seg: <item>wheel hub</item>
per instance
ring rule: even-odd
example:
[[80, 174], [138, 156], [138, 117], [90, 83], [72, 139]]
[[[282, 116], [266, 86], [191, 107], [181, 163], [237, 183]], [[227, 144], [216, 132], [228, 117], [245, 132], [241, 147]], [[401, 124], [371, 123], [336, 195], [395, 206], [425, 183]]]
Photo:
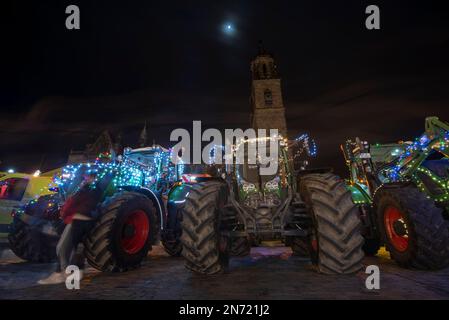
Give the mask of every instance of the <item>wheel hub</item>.
[[135, 235], [136, 231], [136, 229], [133, 224], [128, 224], [124, 226], [123, 234], [124, 238], [131, 238]]
[[399, 209], [395, 207], [391, 206], [387, 207], [384, 213], [384, 224], [386, 233], [388, 240], [395, 249], [400, 252], [404, 252], [408, 249], [409, 245], [409, 238], [407, 225], [405, 221], [404, 213]]
[[407, 235], [407, 229], [405, 223], [402, 219], [401, 219], [394, 221], [393, 225], [393, 229], [395, 233], [399, 236], [403, 237], [403, 236]]
[[123, 250], [129, 254], [134, 254], [140, 251], [144, 247], [147, 242], [149, 236], [150, 228], [150, 223], [147, 214], [142, 210], [136, 210], [127, 214], [125, 218], [121, 236], [121, 243]]

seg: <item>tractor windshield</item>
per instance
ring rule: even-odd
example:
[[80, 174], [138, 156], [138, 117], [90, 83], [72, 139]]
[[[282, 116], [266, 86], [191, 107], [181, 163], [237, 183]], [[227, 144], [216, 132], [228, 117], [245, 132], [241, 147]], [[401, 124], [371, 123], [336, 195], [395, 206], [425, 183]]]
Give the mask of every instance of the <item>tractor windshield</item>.
[[[242, 147], [245, 147], [244, 154], [243, 164], [237, 165], [237, 170], [239, 174], [245, 181], [256, 184], [260, 182], [264, 183], [272, 180], [277, 176], [279, 171], [280, 153], [276, 159], [270, 159], [270, 163], [261, 163], [259, 156], [257, 153], [256, 163], [250, 163], [250, 157], [248, 157], [248, 149], [245, 142]], [[272, 165], [277, 167], [274, 173], [267, 175], [261, 174], [261, 169], [270, 167], [268, 166]], [[267, 148], [269, 148], [269, 144], [267, 142]], [[267, 153], [270, 154], [268, 149]]]
[[244, 163], [246, 164], [238, 165], [238, 171], [240, 176], [246, 181], [252, 183], [259, 183], [259, 180], [264, 183], [272, 180], [278, 175], [279, 169], [279, 167], [275, 174], [269, 175], [261, 175], [260, 172], [260, 168], [264, 166], [262, 165], [252, 164]]

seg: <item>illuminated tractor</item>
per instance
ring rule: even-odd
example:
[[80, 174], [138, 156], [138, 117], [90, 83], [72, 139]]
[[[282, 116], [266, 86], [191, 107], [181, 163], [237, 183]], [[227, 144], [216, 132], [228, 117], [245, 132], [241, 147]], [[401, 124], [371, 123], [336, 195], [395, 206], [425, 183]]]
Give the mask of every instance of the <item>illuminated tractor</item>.
[[341, 147], [350, 171], [348, 186], [354, 201], [360, 208], [360, 213], [363, 223], [363, 234], [366, 240], [363, 249], [367, 255], [375, 255], [384, 244], [392, 259], [402, 266], [423, 269], [438, 269], [449, 265], [449, 210], [449, 162], [447, 150], [449, 143], [449, 125], [435, 117], [428, 117], [425, 122], [425, 132], [413, 142], [402, 142], [390, 144], [370, 144], [357, 138], [353, 141], [349, 140]]
[[[20, 210], [14, 212], [14, 218], [9, 236], [10, 247], [16, 255], [26, 260], [36, 262], [49, 262], [55, 259], [56, 245], [64, 226], [59, 213], [66, 199], [78, 189], [86, 173], [94, 172], [97, 176], [94, 186], [104, 191], [95, 213], [96, 223], [84, 241], [84, 252], [89, 264], [100, 271], [120, 272], [137, 267], [148, 254], [152, 247], [161, 237], [166, 250], [173, 255], [179, 255], [179, 251], [176, 247], [169, 235], [177, 233], [167, 217], [175, 216], [177, 211], [177, 200], [172, 201], [171, 197], [180, 195], [171, 189], [178, 177], [177, 167], [171, 164], [169, 151], [159, 146], [138, 149], [125, 149], [124, 156], [117, 160], [101, 161], [90, 164], [71, 165], [63, 168], [62, 175], [55, 179], [58, 186], [57, 194], [41, 197], [31, 202]], [[167, 213], [168, 208], [171, 213]]]
[[[308, 170], [304, 168], [304, 163], [295, 159], [294, 142], [287, 147], [287, 142], [280, 137], [275, 137], [241, 141], [233, 147], [231, 166], [227, 163], [224, 177], [213, 177], [194, 184], [185, 184], [184, 188], [188, 191], [182, 211], [182, 229], [181, 242], [183, 246], [182, 253], [186, 260], [186, 268], [201, 274], [215, 274], [226, 270], [231, 255], [248, 255], [251, 243], [273, 240], [280, 240], [293, 249], [309, 255], [319, 271], [328, 274], [344, 274], [357, 272], [362, 266], [363, 253], [362, 249], [363, 239], [359, 231], [360, 223], [357, 206], [353, 204], [350, 193], [347, 189], [343, 180], [327, 170]], [[260, 141], [274, 139], [275, 145], [279, 147], [278, 158], [272, 159], [277, 165], [277, 170], [269, 175], [263, 174], [260, 169], [265, 165], [257, 160], [254, 165], [248, 159], [248, 144]], [[237, 153], [243, 148], [245, 162], [237, 161]], [[302, 164], [295, 169], [294, 163]]]

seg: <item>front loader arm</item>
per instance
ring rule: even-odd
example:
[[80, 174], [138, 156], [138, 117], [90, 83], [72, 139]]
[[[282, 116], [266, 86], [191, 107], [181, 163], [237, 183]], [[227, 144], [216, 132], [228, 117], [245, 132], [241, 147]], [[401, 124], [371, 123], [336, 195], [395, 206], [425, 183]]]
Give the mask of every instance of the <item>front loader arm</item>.
[[378, 184], [376, 177], [374, 175], [374, 168], [370, 153], [369, 145], [366, 141], [362, 141], [357, 137], [355, 141], [347, 140], [344, 145], [340, 146], [350, 173], [350, 187], [356, 191], [355, 193], [360, 194], [366, 201], [364, 202], [370, 202], [371, 200], [370, 190], [374, 190]]
[[429, 155], [433, 151], [435, 150], [440, 152], [446, 156], [448, 156], [447, 149], [449, 142], [449, 124], [438, 119], [438, 117], [428, 117], [425, 121], [425, 132], [409, 146], [406, 148], [405, 152], [396, 159], [389, 167], [382, 171], [393, 181], [397, 181], [402, 180], [416, 170]]
[[437, 117], [427, 117], [425, 120], [425, 130], [426, 134], [430, 137], [441, 136], [447, 136], [449, 131], [449, 124], [443, 121], [439, 120], [439, 118]]

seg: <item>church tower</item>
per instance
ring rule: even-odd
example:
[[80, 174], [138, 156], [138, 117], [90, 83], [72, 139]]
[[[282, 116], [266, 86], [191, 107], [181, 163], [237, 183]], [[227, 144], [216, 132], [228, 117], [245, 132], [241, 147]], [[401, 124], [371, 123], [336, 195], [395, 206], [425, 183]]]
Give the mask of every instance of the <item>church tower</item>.
[[251, 103], [251, 120], [250, 118], [251, 127], [255, 129], [277, 129], [283, 137], [287, 138], [287, 128], [281, 88], [281, 80], [273, 56], [265, 51], [261, 44], [258, 55], [251, 61], [251, 71], [252, 79], [250, 103]]

